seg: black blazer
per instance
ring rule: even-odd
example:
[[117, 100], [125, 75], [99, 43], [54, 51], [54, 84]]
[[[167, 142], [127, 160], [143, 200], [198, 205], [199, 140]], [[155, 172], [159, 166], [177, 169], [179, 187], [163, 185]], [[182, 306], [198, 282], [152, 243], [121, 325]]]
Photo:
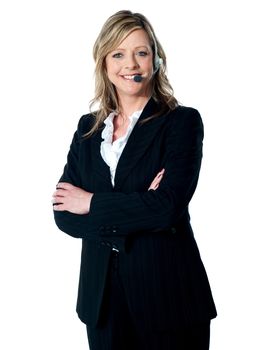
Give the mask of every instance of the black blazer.
[[[144, 123], [140, 122], [158, 111], [160, 106], [151, 98], [143, 110], [138, 122], [132, 132], [120, 158], [115, 175], [115, 188], [111, 184], [109, 168], [103, 160], [100, 153], [101, 135], [102, 129], [89, 138], [82, 137], [90, 128], [94, 118], [90, 115], [85, 115], [80, 120], [71, 145], [66, 165], [60, 181], [65, 181], [94, 193], [89, 215], [78, 215], [67, 212], [54, 212], [55, 221], [59, 229], [74, 237], [82, 238], [82, 249], [77, 311], [81, 320], [91, 326], [97, 326], [107, 277], [108, 264], [113, 246], [117, 246], [120, 251], [120, 262], [126, 278], [123, 282], [128, 301], [134, 315], [142, 327], [163, 329], [208, 320], [217, 316], [208, 281], [190, 225], [188, 206], [197, 185], [202, 155], [203, 125], [198, 111], [189, 107], [178, 106], [175, 110], [151, 119]], [[165, 167], [165, 173], [158, 189], [147, 191], [156, 174]]]

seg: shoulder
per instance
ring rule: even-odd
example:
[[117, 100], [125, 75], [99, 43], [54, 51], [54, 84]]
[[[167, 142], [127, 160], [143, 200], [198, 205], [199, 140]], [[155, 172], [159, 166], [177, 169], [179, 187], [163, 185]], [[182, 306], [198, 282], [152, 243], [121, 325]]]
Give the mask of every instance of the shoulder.
[[192, 107], [190, 107], [179, 105], [174, 110], [170, 112], [170, 114], [173, 118], [174, 119], [182, 121], [191, 122], [198, 122], [202, 123], [202, 119], [200, 114], [198, 110]]
[[198, 110], [192, 107], [189, 107], [180, 105], [175, 108], [175, 109], [171, 111], [166, 115], [166, 119], [170, 129], [188, 129], [186, 130], [193, 129], [199, 129], [203, 130], [203, 122], [200, 114]]
[[165, 115], [165, 130], [164, 134], [167, 140], [170, 140], [172, 143], [172, 140], [182, 140], [183, 143], [187, 142], [192, 139], [195, 138], [202, 140], [204, 135], [204, 129], [202, 119], [198, 110], [192, 107], [189, 107], [180, 105], [176, 107], [176, 108]]
[[83, 138], [83, 135], [89, 132], [93, 126], [95, 122], [95, 117], [93, 114], [89, 113], [90, 114], [86, 114], [81, 117], [80, 118], [78, 122], [77, 131], [76, 130], [78, 138]]

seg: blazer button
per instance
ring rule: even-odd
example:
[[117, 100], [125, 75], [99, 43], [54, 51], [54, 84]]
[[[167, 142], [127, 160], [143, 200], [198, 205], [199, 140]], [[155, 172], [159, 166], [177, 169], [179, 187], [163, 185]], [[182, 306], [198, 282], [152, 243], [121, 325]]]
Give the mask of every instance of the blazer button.
[[176, 232], [177, 232], [175, 227], [172, 227], [171, 230], [172, 234], [176, 234]]
[[105, 227], [104, 226], [100, 226], [99, 229], [99, 231], [104, 232], [105, 231]]
[[107, 233], [111, 232], [111, 226], [107, 225], [105, 228], [105, 230]]
[[118, 230], [117, 226], [113, 225], [115, 226], [112, 226], [112, 231], [113, 233], [117, 233], [118, 231]]
[[116, 251], [119, 251], [119, 248], [117, 244], [115, 243], [112, 244], [112, 249]]

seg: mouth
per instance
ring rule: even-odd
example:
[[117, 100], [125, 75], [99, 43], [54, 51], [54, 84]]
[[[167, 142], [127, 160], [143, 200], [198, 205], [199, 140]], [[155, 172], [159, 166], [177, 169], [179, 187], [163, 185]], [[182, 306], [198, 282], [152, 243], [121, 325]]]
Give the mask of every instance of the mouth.
[[140, 76], [143, 74], [139, 73], [135, 73], [131, 75], [121, 75], [122, 78], [126, 80], [134, 80], [134, 77], [138, 75]]

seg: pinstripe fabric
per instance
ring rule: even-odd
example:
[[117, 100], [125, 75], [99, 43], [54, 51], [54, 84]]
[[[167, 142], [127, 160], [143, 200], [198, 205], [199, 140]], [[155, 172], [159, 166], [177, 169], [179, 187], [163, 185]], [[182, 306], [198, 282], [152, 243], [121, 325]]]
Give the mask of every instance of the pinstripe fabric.
[[105, 293], [100, 322], [97, 328], [87, 326], [87, 331], [90, 349], [93, 350], [150, 350], [185, 350], [189, 349], [202, 350], [209, 350], [210, 326], [210, 322], [202, 322], [189, 327], [184, 327], [173, 329], [168, 329], [164, 331], [153, 330], [147, 331], [140, 327], [135, 317], [133, 317], [132, 310], [127, 301], [126, 294], [124, 286], [126, 278], [123, 270], [123, 266], [119, 265], [119, 261], [120, 257], [118, 253], [113, 252], [111, 258], [107, 285]]
[[[83, 239], [77, 311], [80, 319], [90, 327], [97, 326], [105, 288], [112, 244], [117, 245], [120, 251], [120, 265], [123, 272], [123, 283], [126, 299], [139, 327], [146, 329], [156, 329], [163, 330], [180, 326], [187, 326], [214, 318], [216, 312], [208, 280], [199, 253], [190, 224], [188, 206], [197, 185], [202, 155], [203, 126], [199, 113], [194, 109], [180, 106], [170, 113], [155, 118], [141, 125], [140, 121], [156, 112], [159, 106], [151, 99], [145, 107], [139, 120], [132, 132], [118, 163], [115, 176], [115, 188], [111, 183], [109, 167], [105, 163], [100, 155], [101, 129], [89, 139], [82, 139], [82, 135], [91, 127], [92, 118], [89, 114], [81, 118], [72, 142], [61, 181], [66, 181], [94, 193], [89, 215], [77, 215], [66, 212], [54, 212], [56, 223], [61, 230], [75, 237]], [[155, 176], [164, 166], [165, 172], [159, 187], [156, 191], [146, 191]]]

